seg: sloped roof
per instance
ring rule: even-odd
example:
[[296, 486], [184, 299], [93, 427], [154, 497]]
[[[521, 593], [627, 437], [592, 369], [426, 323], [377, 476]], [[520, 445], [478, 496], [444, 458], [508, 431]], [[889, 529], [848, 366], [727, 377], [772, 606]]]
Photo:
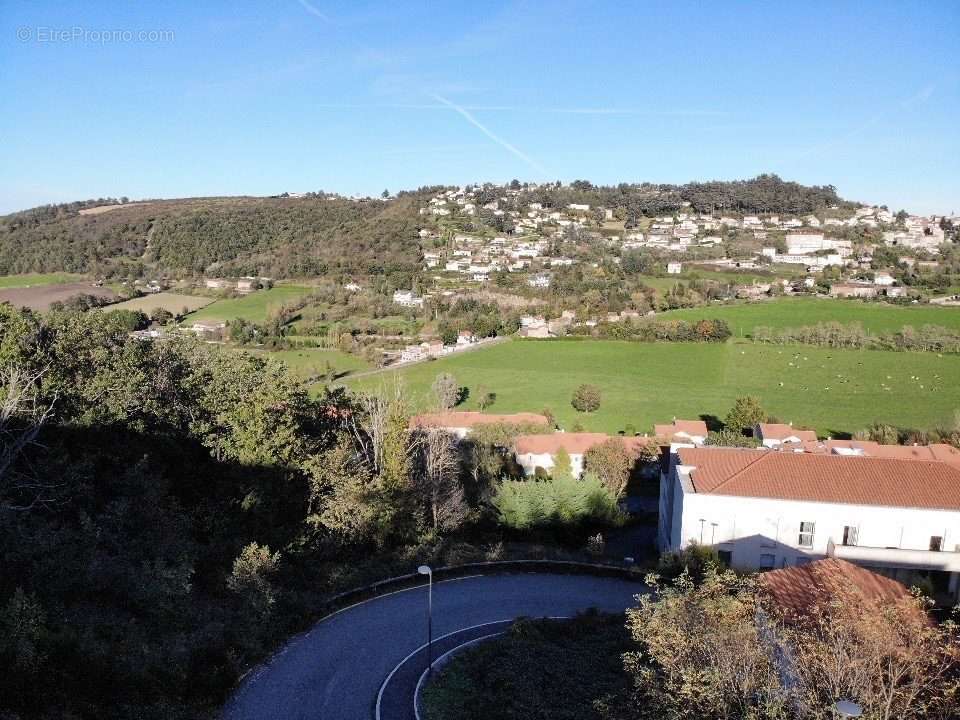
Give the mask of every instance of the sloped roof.
[[706, 437], [708, 433], [708, 429], [704, 420], [678, 420], [674, 419], [671, 424], [660, 424], [654, 425], [654, 433], [657, 437], [666, 438], [671, 438], [676, 434], [680, 432], [686, 433], [689, 436], [695, 436]]
[[826, 558], [803, 565], [774, 570], [762, 574], [759, 579], [760, 586], [780, 610], [789, 616], [802, 616], [820, 604], [839, 599], [877, 602], [885, 604], [907, 602], [912, 598], [909, 590], [899, 582], [844, 560], [835, 558]]
[[415, 416], [410, 419], [410, 427], [472, 427], [476, 425], [500, 423], [517, 425], [524, 424], [547, 425], [549, 420], [543, 415], [532, 413], [498, 414], [488, 414], [472, 411], [453, 411], [449, 412], [428, 413]]
[[613, 436], [602, 433], [576, 433], [556, 432], [558, 433], [525, 435], [517, 437], [514, 444], [514, 449], [517, 454], [554, 454], [563, 448], [570, 454], [582, 454], [591, 448], [602, 444], [608, 440], [613, 439], [621, 441], [627, 449], [638, 450], [642, 447], [652, 443], [650, 438]]
[[960, 469], [945, 462], [857, 456], [783, 452], [726, 448], [679, 448], [679, 465], [694, 467], [689, 476], [695, 492], [713, 494], [801, 501], [956, 510], [960, 510]]
[[790, 425], [779, 423], [760, 423], [759, 428], [763, 439], [771, 439], [784, 440], [790, 437], [797, 437], [802, 442], [815, 442], [817, 438], [815, 431], [797, 429]]

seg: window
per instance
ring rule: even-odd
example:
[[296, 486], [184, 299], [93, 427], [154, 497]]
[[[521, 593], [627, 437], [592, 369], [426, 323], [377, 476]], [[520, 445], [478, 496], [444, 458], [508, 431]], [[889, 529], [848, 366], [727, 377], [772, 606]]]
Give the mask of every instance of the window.
[[855, 526], [844, 526], [842, 545], [846, 546], [857, 546], [858, 528]]
[[771, 554], [761, 554], [760, 559], [760, 569], [764, 570], [773, 568], [775, 564], [775, 555]]
[[800, 547], [812, 547], [813, 545], [815, 524], [812, 522], [801, 522], [798, 543]]
[[728, 567], [732, 564], [732, 551], [728, 550], [718, 550], [717, 552], [719, 561]]
[[942, 550], [943, 539], [942, 536], [931, 536], [930, 538], [929, 549], [932, 551], [936, 551], [938, 552]]

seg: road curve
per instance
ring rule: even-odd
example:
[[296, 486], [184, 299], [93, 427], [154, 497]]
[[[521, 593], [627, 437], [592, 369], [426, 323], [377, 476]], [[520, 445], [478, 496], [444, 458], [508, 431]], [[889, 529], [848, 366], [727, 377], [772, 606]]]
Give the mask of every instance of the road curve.
[[[394, 668], [426, 641], [426, 585], [384, 595], [334, 614], [296, 638], [267, 663], [251, 673], [223, 709], [224, 720], [371, 720], [380, 686]], [[643, 590], [642, 583], [616, 578], [531, 573], [477, 576], [439, 582], [434, 585], [434, 637], [466, 628], [522, 616], [566, 616], [592, 607], [617, 613], [634, 604], [635, 595]]]

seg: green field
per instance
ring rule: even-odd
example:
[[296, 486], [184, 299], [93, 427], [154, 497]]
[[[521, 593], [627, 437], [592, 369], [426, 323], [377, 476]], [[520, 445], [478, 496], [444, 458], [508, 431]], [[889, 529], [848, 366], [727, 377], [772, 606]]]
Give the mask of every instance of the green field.
[[16, 275], [0, 276], [0, 289], [9, 288], [19, 288], [63, 284], [76, 282], [83, 279], [83, 275], [58, 272], [56, 273], [35, 273]]
[[[490, 412], [538, 411], [550, 407], [562, 427], [569, 429], [577, 420], [588, 430], [615, 432], [632, 423], [640, 432], [651, 432], [653, 423], [708, 414], [723, 418], [737, 396], [758, 395], [767, 411], [785, 422], [814, 427], [823, 435], [853, 432], [877, 421], [911, 427], [930, 427], [950, 423], [960, 404], [960, 356], [862, 350], [836, 350], [802, 346], [766, 346], [743, 342], [720, 344], [644, 343], [593, 340], [579, 341], [513, 341], [484, 349], [357, 379], [347, 385], [359, 389], [376, 389], [400, 374], [418, 407], [428, 407], [431, 383], [439, 372], [450, 372], [471, 391], [462, 409], [475, 409], [480, 389], [498, 394]], [[602, 389], [601, 409], [593, 414], [579, 414], [569, 405], [573, 389], [581, 383], [593, 383]]]
[[187, 295], [165, 292], [162, 292], [135, 298], [108, 306], [108, 310], [124, 309], [144, 312], [148, 314], [155, 309], [162, 308], [175, 315], [180, 313], [185, 307], [189, 311], [195, 311], [212, 303], [213, 299], [208, 297]]
[[940, 325], [960, 331], [960, 309], [925, 305], [903, 306], [832, 298], [807, 297], [803, 298], [782, 298], [766, 301], [711, 306], [671, 311], [660, 314], [659, 318], [692, 320], [721, 318], [728, 322], [733, 333], [738, 336], [749, 335], [757, 325], [775, 328], [797, 327], [832, 321], [847, 323], [859, 322], [866, 330], [879, 333], [897, 331], [905, 325], [920, 327], [926, 324]]
[[313, 288], [303, 285], [278, 285], [270, 289], [257, 291], [242, 297], [221, 299], [190, 315], [190, 321], [205, 321], [209, 320], [226, 321], [236, 319], [242, 319], [256, 323], [262, 323], [267, 320], [270, 310], [310, 293]]
[[687, 284], [694, 280], [710, 280], [722, 283], [749, 284], [755, 281], [764, 282], [770, 282], [773, 276], [769, 274], [765, 274], [749, 271], [721, 271], [692, 267], [680, 274], [661, 276], [640, 276], [639, 279], [648, 286], [661, 291], [669, 290], [680, 282]]
[[360, 357], [334, 349], [311, 348], [276, 351], [244, 350], [260, 355], [284, 362], [290, 370], [292, 374], [301, 379], [311, 379], [326, 372], [328, 362], [334, 369], [339, 377], [345, 374], [370, 369], [370, 365]]

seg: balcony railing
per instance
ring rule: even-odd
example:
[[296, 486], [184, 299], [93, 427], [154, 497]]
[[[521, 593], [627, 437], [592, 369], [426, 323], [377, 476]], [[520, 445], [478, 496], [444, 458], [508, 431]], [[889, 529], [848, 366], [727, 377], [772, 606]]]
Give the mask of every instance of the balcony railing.
[[830, 541], [827, 552], [828, 556], [876, 566], [960, 572], [960, 552], [902, 549], [836, 544]]

